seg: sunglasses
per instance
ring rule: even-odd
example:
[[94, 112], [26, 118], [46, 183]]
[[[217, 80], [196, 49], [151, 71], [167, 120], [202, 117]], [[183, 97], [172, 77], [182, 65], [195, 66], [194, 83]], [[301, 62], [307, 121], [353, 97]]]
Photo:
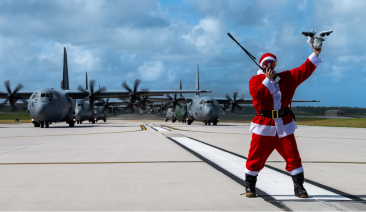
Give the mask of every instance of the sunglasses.
[[270, 64], [271, 67], [275, 67], [276, 63], [277, 62], [270, 60], [266, 60], [268, 61], [264, 61], [263, 64], [265, 66], [269, 66]]

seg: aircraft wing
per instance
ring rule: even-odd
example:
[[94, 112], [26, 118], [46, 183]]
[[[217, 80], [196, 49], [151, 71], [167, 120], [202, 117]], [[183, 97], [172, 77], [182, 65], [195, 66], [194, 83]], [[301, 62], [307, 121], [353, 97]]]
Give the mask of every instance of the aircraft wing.
[[[116, 106], [125, 105], [129, 105], [129, 102], [108, 102], [107, 105], [110, 106]], [[103, 106], [106, 104], [103, 102], [97, 101], [99, 102], [95, 102], [95, 106]]]
[[[171, 102], [172, 100], [168, 97], [164, 96], [160, 97], [155, 97], [156, 96], [152, 97], [149, 97], [145, 100], [148, 102]], [[193, 97], [178, 97], [177, 100], [178, 103], [188, 103], [192, 101]]]
[[78, 91], [74, 91], [70, 90], [72, 91], [67, 91], [66, 94], [70, 97], [74, 99], [84, 99], [88, 97], [89, 95], [90, 94]]
[[164, 96], [160, 97], [149, 97], [145, 100], [148, 102], [171, 102], [171, 101], [168, 97]]
[[[18, 99], [29, 99], [34, 92], [35, 91], [20, 91], [16, 93], [14, 97]], [[7, 99], [9, 97], [8, 93], [0, 92], [0, 99]]]
[[[246, 99], [241, 98], [239, 99], [237, 99], [236, 102], [238, 104], [250, 104], [254, 103], [252, 101], [252, 99], [250, 99], [244, 98]], [[216, 99], [219, 103], [220, 104], [230, 104], [230, 100], [226, 98], [218, 97], [219, 98], [214, 97], [214, 99]]]
[[130, 92], [126, 91], [103, 91], [101, 92], [96, 94], [95, 96], [98, 98], [114, 98], [125, 99], [129, 99], [130, 97]]
[[213, 91], [207, 90], [155, 90], [157, 91], [149, 90], [142, 90], [137, 92], [137, 95], [142, 96], [164, 96], [166, 94], [172, 94], [189, 93], [209, 93]]
[[[103, 92], [96, 93], [95, 96], [97, 98], [118, 98], [129, 99], [130, 95], [131, 94], [127, 91], [101, 91]], [[83, 99], [88, 97], [89, 95], [90, 94], [86, 92], [82, 92], [77, 90], [78, 91], [68, 91], [67, 94], [70, 97], [74, 99]]]

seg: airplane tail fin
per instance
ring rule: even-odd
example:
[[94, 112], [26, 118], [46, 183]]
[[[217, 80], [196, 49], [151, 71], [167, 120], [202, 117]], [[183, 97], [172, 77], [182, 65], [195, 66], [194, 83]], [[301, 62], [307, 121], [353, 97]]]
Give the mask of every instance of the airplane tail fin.
[[61, 82], [61, 89], [64, 90], [69, 90], [69, 81], [68, 72], [67, 55], [66, 49], [64, 46], [64, 52], [63, 69], [63, 78]]
[[87, 71], [86, 73], [86, 85], [85, 89], [88, 90], [88, 80]]
[[[196, 85], [195, 89], [198, 90], [199, 90], [199, 68], [197, 63], [196, 77]], [[200, 94], [198, 93], [196, 93], [196, 96], [200, 96]]]
[[[180, 90], [182, 90], [182, 81], [180, 79]], [[180, 97], [182, 97], [182, 93], [180, 93]]]

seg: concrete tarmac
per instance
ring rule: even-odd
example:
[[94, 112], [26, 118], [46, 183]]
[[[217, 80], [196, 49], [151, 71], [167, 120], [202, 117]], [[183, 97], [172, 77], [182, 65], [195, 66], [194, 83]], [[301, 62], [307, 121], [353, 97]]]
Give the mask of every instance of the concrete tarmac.
[[[191, 125], [167, 122], [144, 115], [122, 115], [111, 119], [104, 123], [91, 124], [87, 123], [70, 128], [65, 123], [53, 124], [48, 128], [35, 128], [30, 124], [18, 124], [0, 125], [0, 210], [119, 210], [142, 211], [170, 210], [179, 211], [187, 210], [202, 211], [280, 211], [284, 210], [303, 211], [366, 211], [366, 152], [366, 129], [321, 127], [300, 126], [295, 134], [305, 170], [305, 177], [311, 184], [346, 197], [350, 199], [345, 201], [313, 199], [307, 201], [297, 200], [277, 200], [269, 194], [260, 193], [257, 198], [247, 198], [241, 194], [245, 192], [242, 181], [232, 176], [198, 154], [176, 143], [172, 138], [181, 137], [193, 139], [224, 150], [230, 154], [247, 157], [251, 136], [249, 124], [227, 123], [220, 123], [216, 126], [208, 126], [195, 122]], [[285, 170], [285, 164], [281, 156], [274, 150], [266, 165], [276, 171]], [[259, 178], [264, 178], [265, 174], [260, 174]]]

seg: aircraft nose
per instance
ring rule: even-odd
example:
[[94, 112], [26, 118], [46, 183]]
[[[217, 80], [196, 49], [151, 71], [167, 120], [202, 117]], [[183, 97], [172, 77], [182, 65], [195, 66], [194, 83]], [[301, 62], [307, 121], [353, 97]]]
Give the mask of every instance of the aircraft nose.
[[206, 119], [210, 117], [213, 111], [211, 107], [207, 107], [206, 110], [205, 109], [203, 115]]
[[52, 113], [50, 105], [46, 103], [41, 102], [40, 101], [36, 107], [35, 106], [35, 111], [39, 119], [39, 120], [44, 121], [48, 121], [52, 115]]

